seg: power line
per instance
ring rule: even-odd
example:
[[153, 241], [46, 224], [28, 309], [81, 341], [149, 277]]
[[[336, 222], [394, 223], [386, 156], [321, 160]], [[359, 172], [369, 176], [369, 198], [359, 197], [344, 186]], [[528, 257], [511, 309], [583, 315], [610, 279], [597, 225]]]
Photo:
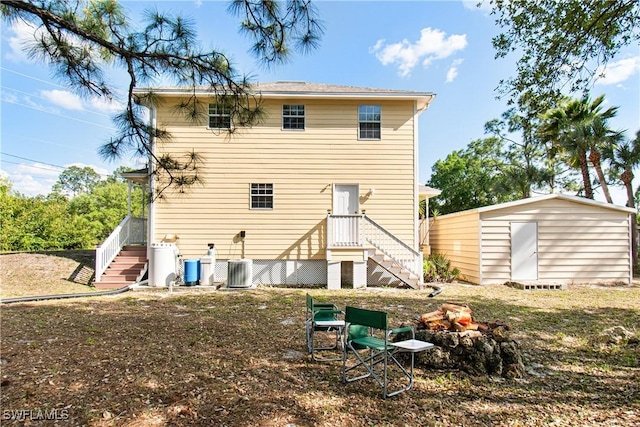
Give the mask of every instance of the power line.
[[[52, 101], [40, 95], [38, 95], [30, 93], [13, 88], [4, 86], [0, 86], [1, 89], [12, 91], [16, 93], [22, 94], [27, 96], [29, 97], [33, 97], [41, 99], [50, 102]], [[80, 111], [97, 115], [105, 117], [110, 117], [110, 115], [89, 109], [84, 109], [84, 106]], [[13, 102], [9, 100], [8, 100], [8, 102]]]
[[2, 98], [2, 102], [6, 102], [12, 104], [17, 105], [50, 114], [76, 121], [104, 128], [113, 131], [117, 130], [116, 128], [107, 126], [93, 122], [88, 121], [65, 115], [53, 112], [40, 107], [36, 107], [29, 105], [9, 100], [3, 99]]
[[[29, 168], [45, 170], [46, 171], [55, 172], [59, 172], [45, 167], [44, 167], [36, 165], [30, 165]], [[1, 162], [4, 164], [11, 164], [20, 166], [25, 164], [21, 163], [4, 160]], [[44, 177], [48, 177], [48, 175], [44, 175], [30, 174], [31, 175], [41, 176]]]
[[[7, 153], [0, 152], [1, 155], [7, 156], [19, 159], [33, 162], [65, 170], [68, 168], [66, 167], [52, 164], [33, 159], [28, 158]], [[108, 177], [108, 174], [103, 174], [99, 173], [94, 169], [90, 166], [88, 166], [92, 169], [99, 175], [103, 177]], [[47, 170], [51, 170], [41, 167], [36, 166], [38, 165], [31, 165], [30, 167], [42, 169]], [[20, 163], [12, 162], [8, 161], [4, 161], [4, 163], [8, 163], [20, 165]]]
[[5, 71], [18, 75], [37, 81], [57, 87], [64, 88], [66, 88], [64, 86], [48, 81], [31, 76], [14, 70], [8, 69], [4, 67], [0, 67], [3, 71]]
[[34, 162], [50, 166], [57, 168], [64, 169], [62, 170], [66, 169], [65, 167], [44, 162], [41, 161], [14, 155], [8, 153], [0, 152], [1, 155], [7, 156], [20, 159], [23, 160]]

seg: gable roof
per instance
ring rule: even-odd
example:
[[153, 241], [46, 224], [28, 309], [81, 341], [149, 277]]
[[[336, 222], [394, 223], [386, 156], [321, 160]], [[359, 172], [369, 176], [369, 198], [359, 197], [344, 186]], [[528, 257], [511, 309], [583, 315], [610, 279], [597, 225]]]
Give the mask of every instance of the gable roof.
[[[417, 102], [419, 111], [426, 109], [436, 96], [431, 92], [385, 89], [318, 83], [313, 83], [301, 81], [278, 81], [276, 82], [256, 83], [252, 85], [254, 92], [265, 98], [291, 98], [362, 99], [378, 100], [382, 99], [397, 100], [412, 100]], [[168, 87], [134, 88], [134, 94], [143, 94], [152, 93], [159, 96], [174, 96], [194, 93], [193, 88], [185, 87]], [[195, 95], [208, 95], [214, 92], [208, 87], [200, 87], [195, 90]]]
[[556, 199], [607, 209], [633, 214], [636, 214], [636, 209], [607, 203], [581, 197], [555, 193], [551, 194], [538, 196], [523, 199], [515, 201], [492, 205], [443, 215], [440, 217], [451, 216], [465, 213], [466, 214], [473, 212], [483, 213], [535, 203], [542, 201]]

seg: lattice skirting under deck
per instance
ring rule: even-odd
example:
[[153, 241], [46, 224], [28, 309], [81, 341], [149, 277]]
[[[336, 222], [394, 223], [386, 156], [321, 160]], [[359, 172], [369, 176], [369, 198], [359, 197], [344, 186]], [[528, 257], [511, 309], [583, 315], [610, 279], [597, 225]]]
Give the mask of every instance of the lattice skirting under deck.
[[[253, 285], [326, 285], [327, 281], [327, 266], [326, 261], [322, 260], [252, 260]], [[228, 260], [217, 260], [215, 267], [215, 278], [216, 282], [222, 282], [227, 280], [228, 271]]]

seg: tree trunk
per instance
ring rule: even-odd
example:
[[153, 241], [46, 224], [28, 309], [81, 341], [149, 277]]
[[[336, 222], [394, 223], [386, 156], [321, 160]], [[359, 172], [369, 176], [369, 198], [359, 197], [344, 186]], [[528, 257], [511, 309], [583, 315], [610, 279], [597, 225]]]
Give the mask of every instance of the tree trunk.
[[613, 204], [613, 203], [608, 187], [608, 185], [605, 179], [604, 174], [602, 170], [601, 163], [601, 156], [599, 152], [595, 149], [591, 149], [589, 156], [589, 161], [591, 162], [595, 169], [603, 191], [605, 198], [608, 203]]
[[593, 191], [590, 180], [590, 176], [588, 166], [586, 151], [581, 149], [578, 154], [579, 159], [579, 163], [582, 175], [585, 193], [585, 197], [589, 199], [594, 199]]
[[634, 176], [632, 170], [628, 169], [624, 169], [626, 170], [621, 174], [621, 180], [626, 188], [628, 200], [627, 203], [627, 207], [635, 208], [635, 203], [633, 191], [632, 183]]
[[[631, 219], [631, 226], [632, 254], [632, 265], [634, 272], [634, 274], [637, 273], [638, 262], [638, 246], [637, 241], [638, 231], [636, 215], [633, 215]], [[633, 191], [632, 182], [634, 177], [633, 173], [631, 169], [627, 169], [621, 174], [621, 179], [624, 184], [626, 188], [627, 194], [628, 199], [627, 204], [628, 207], [635, 208], [635, 203]]]

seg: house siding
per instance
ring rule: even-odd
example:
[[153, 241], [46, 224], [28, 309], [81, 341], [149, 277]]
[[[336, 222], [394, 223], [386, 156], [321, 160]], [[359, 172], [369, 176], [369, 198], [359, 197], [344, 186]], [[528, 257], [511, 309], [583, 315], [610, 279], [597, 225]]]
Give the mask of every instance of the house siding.
[[[206, 252], [207, 243], [215, 243], [217, 256], [222, 259], [246, 257], [256, 259], [325, 259], [327, 210], [332, 208], [333, 183], [360, 184], [360, 208], [366, 210], [367, 215], [412, 247], [415, 239], [415, 186], [414, 101], [335, 100], [267, 99], [263, 103], [267, 114], [264, 122], [251, 128], [243, 128], [230, 135], [224, 131], [207, 129], [206, 122], [191, 123], [175, 112], [174, 106], [179, 102], [178, 98], [164, 98], [157, 108], [157, 123], [172, 134], [171, 142], [157, 145], [156, 151], [159, 155], [169, 153], [178, 157], [192, 151], [202, 157], [203, 165], [199, 172], [202, 184], [197, 184], [182, 194], [168, 190], [163, 198], [155, 202], [154, 241], [159, 241], [167, 234], [178, 234], [180, 250], [184, 257], [199, 256]], [[382, 140], [358, 140], [358, 107], [362, 104], [376, 104], [382, 107]], [[250, 210], [249, 183], [272, 183], [274, 187], [274, 210]], [[281, 109], [283, 104], [305, 104], [305, 131], [282, 130]], [[247, 233], [243, 242], [238, 236], [241, 230]], [[375, 195], [367, 196], [369, 188], [375, 188]]]
[[480, 283], [480, 263], [479, 218], [477, 212], [472, 211], [463, 213], [441, 216], [431, 220], [429, 228], [431, 252], [445, 255], [450, 262], [452, 267], [458, 268], [461, 273], [459, 279], [473, 283]]

